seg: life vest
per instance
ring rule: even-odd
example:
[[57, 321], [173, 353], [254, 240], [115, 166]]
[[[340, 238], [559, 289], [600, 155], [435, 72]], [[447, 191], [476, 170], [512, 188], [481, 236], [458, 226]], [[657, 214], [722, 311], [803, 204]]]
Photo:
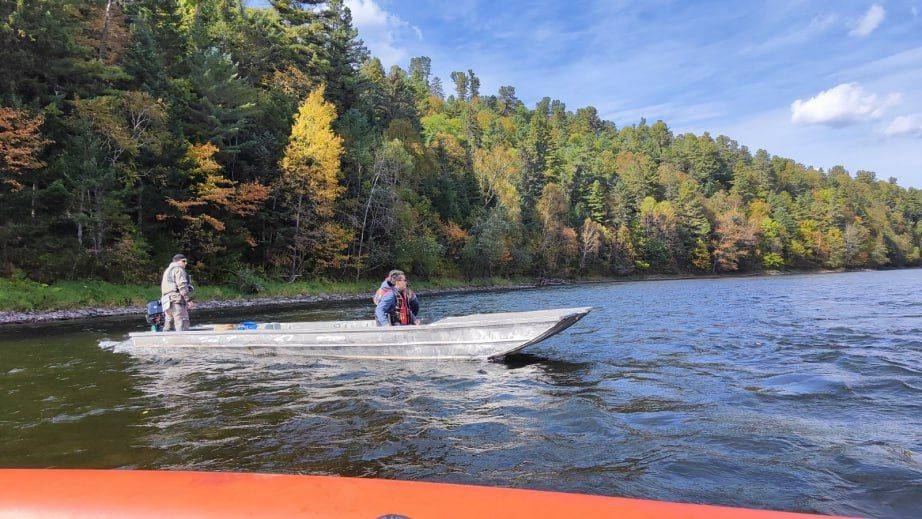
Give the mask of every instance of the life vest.
[[409, 294], [395, 291], [397, 296], [396, 312], [398, 321], [402, 325], [411, 325], [409, 305]]

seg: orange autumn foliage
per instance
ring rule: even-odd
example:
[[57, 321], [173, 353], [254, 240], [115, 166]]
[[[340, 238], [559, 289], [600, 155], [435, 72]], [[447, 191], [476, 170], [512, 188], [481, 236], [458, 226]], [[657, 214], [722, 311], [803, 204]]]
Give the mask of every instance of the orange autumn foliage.
[[212, 142], [190, 146], [185, 155], [184, 162], [188, 168], [192, 182], [191, 191], [194, 197], [184, 200], [169, 199], [168, 203], [179, 211], [182, 219], [187, 221], [204, 223], [217, 232], [223, 232], [227, 227], [225, 220], [228, 216], [245, 216], [254, 214], [268, 197], [268, 188], [256, 182], [239, 183], [226, 178], [221, 173], [222, 166], [213, 158], [219, 149]]
[[0, 107], [0, 173], [3, 183], [10, 185], [14, 191], [23, 188], [19, 178], [25, 172], [39, 169], [45, 165], [38, 157], [44, 147], [51, 142], [41, 135], [40, 128], [44, 121], [43, 115], [32, 116], [24, 110], [5, 107]]

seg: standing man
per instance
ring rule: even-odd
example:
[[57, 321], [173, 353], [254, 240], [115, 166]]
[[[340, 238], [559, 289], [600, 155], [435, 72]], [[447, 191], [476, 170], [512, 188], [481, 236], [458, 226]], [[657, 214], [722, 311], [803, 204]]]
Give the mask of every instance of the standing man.
[[415, 293], [409, 289], [407, 277], [402, 271], [393, 270], [383, 282], [373, 298], [376, 308], [374, 313], [378, 326], [418, 325], [421, 321], [416, 317], [419, 310], [419, 301]]
[[190, 321], [188, 310], [194, 308], [194, 304], [191, 300], [191, 294], [194, 289], [189, 276], [186, 271], [187, 259], [183, 254], [176, 254], [163, 274], [161, 284], [161, 302], [165, 316], [164, 331], [169, 331], [171, 326], [177, 331], [184, 331], [189, 329]]

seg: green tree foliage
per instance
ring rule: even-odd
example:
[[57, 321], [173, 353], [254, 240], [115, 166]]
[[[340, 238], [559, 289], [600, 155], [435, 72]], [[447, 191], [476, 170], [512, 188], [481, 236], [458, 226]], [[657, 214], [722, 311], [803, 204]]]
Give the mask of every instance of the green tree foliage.
[[599, 180], [595, 180], [590, 186], [586, 199], [586, 204], [588, 211], [588, 215], [591, 220], [597, 223], [602, 223], [606, 222], [607, 211], [605, 204], [605, 192]]
[[527, 107], [509, 84], [487, 96], [473, 70], [451, 72], [448, 97], [429, 57], [421, 56], [388, 70], [364, 48], [344, 0], [272, 0], [263, 8], [234, 0], [34, 0], [0, 3], [0, 273], [48, 281], [97, 277], [112, 281], [156, 279], [156, 267], [180, 249], [201, 260], [200, 280], [376, 275], [398, 266], [418, 275], [526, 275], [629, 274], [637, 272], [728, 272], [791, 268], [852, 268], [919, 265], [922, 245], [922, 193], [862, 170], [852, 175], [839, 166], [825, 172], [761, 150], [753, 152], [726, 136], [674, 134], [662, 120], [618, 128], [590, 106], [569, 111], [562, 101], [544, 98]]
[[450, 75], [455, 85], [455, 90], [458, 100], [464, 101], [469, 99], [470, 78], [466, 73], [459, 71], [453, 71]]
[[575, 229], [567, 225], [568, 205], [564, 192], [557, 184], [549, 183], [544, 188], [538, 201], [537, 210], [538, 216], [542, 226], [541, 239], [538, 244], [539, 258], [545, 274], [568, 273], [578, 252], [578, 237]]
[[468, 72], [468, 82], [470, 94], [470, 98], [473, 99], [479, 98], [480, 94], [480, 79], [475, 75], [474, 71], [469, 69]]
[[194, 140], [211, 142], [226, 152], [237, 152], [249, 142], [241, 137], [241, 133], [247, 131], [254, 106], [255, 92], [240, 76], [231, 55], [221, 52], [215, 46], [193, 55], [189, 61], [189, 89], [183, 115], [185, 122], [185, 134]]

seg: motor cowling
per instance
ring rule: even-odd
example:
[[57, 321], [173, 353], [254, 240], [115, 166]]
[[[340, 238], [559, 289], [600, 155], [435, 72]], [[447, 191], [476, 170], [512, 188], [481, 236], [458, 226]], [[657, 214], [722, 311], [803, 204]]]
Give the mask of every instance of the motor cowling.
[[151, 326], [152, 331], [162, 331], [165, 321], [165, 317], [161, 300], [149, 301], [147, 305], [146, 320]]

